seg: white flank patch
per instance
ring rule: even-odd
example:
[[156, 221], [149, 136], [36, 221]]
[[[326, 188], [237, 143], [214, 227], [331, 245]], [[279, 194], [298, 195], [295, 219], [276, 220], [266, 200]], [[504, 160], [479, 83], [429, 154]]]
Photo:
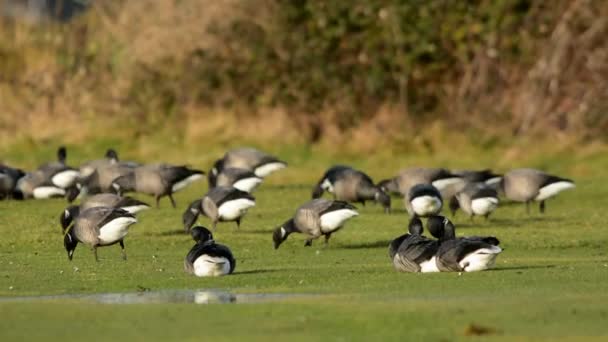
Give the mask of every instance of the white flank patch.
[[46, 199], [54, 197], [61, 197], [65, 195], [65, 190], [57, 187], [49, 186], [45, 186], [41, 187], [38, 187], [33, 190], [33, 197], [36, 199]]
[[287, 166], [283, 163], [277, 162], [272, 162], [274, 163], [269, 163], [261, 166], [255, 169], [254, 172], [256, 176], [263, 178], [276, 171], [284, 168]]
[[442, 201], [438, 197], [432, 196], [423, 196], [417, 197], [411, 200], [411, 205], [413, 210], [416, 215], [421, 216], [435, 215], [439, 213], [442, 207]]
[[237, 189], [248, 193], [254, 190], [262, 182], [262, 179], [257, 177], [248, 177], [250, 178], [246, 178], [236, 181], [233, 185], [233, 187]]
[[172, 186], [172, 192], [176, 192], [184, 188], [191, 183], [197, 180], [202, 178], [204, 176], [201, 174], [194, 174], [176, 183]]
[[471, 207], [473, 214], [482, 216], [488, 214], [492, 212], [497, 208], [499, 201], [496, 197], [486, 197], [484, 198], [478, 198], [471, 201]]
[[285, 229], [283, 228], [285, 227], [281, 227], [280, 229], [281, 237], [284, 238], [287, 233]]
[[560, 192], [567, 189], [574, 188], [575, 184], [570, 182], [564, 181], [554, 183], [550, 184], [540, 189], [539, 193], [534, 200], [541, 201], [549, 198], [554, 196]]
[[333, 211], [323, 214], [320, 218], [321, 231], [325, 233], [331, 232], [341, 228], [345, 221], [351, 218], [359, 215], [355, 210], [349, 209], [341, 209]]
[[207, 255], [201, 255], [195, 260], [193, 264], [194, 274], [199, 277], [216, 276], [220, 276], [224, 275], [229, 274], [230, 270], [230, 263], [228, 259], [224, 257], [214, 257]]
[[150, 207], [146, 205], [133, 205], [135, 206], [130, 206], [122, 207], [120, 208], [132, 214], [135, 214], [141, 211], [149, 209]]
[[485, 184], [489, 185], [493, 185], [499, 183], [502, 179], [502, 177], [492, 177], [494, 178], [487, 179], [485, 182]]
[[[459, 264], [464, 268], [465, 272], [472, 272], [485, 270], [490, 268], [494, 266], [496, 258], [503, 250], [498, 246], [493, 246], [490, 248], [483, 248], [469, 254], [462, 259]], [[465, 268], [464, 265], [468, 265]]]
[[100, 228], [99, 235], [98, 237], [102, 245], [114, 243], [122, 239], [127, 235], [129, 226], [137, 222], [136, 218], [128, 217], [119, 217], [109, 222]]
[[432, 184], [434, 186], [440, 191], [441, 191], [452, 185], [454, 185], [460, 182], [463, 182], [462, 178], [458, 177], [453, 177], [451, 178], [447, 178], [434, 181]]
[[85, 178], [91, 175], [95, 170], [95, 168], [89, 166], [85, 166], [80, 168], [80, 173], [83, 178]]
[[225, 202], [218, 208], [218, 215], [221, 220], [228, 221], [235, 220], [245, 214], [249, 208], [255, 206], [255, 202], [249, 199], [242, 198]]
[[432, 258], [428, 260], [421, 263], [420, 262], [421, 272], [424, 273], [429, 273], [440, 272], [436, 264], [436, 258], [434, 255]]
[[321, 187], [322, 189], [331, 193], [335, 192], [334, 191], [333, 186], [329, 180], [325, 178], [321, 185]]
[[78, 171], [74, 170], [65, 170], [67, 171], [63, 171], [56, 174], [52, 177], [52, 183], [57, 186], [65, 189], [73, 185], [76, 181], [80, 174]]

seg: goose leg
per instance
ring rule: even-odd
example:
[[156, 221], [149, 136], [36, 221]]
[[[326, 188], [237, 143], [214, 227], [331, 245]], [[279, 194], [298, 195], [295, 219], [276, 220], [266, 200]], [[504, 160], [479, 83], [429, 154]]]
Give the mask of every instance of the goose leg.
[[121, 252], [123, 260], [127, 260], [127, 254], [126, 256], [125, 246], [123, 240], [120, 240], [119, 243], [121, 248]]
[[488, 213], [484, 215], [486, 221], [490, 221], [489, 220], [490, 213]]
[[544, 214], [545, 210], [545, 202], [544, 200], [540, 202], [539, 207], [540, 213]]
[[325, 235], [325, 247], [329, 246], [328, 245], [328, 242], [331, 236], [331, 233], [329, 233]]
[[155, 197], [156, 203], [156, 208], [159, 209], [159, 207], [160, 195], [156, 195]]
[[176, 203], [173, 197], [172, 198], [172, 193], [169, 193], [168, 196], [170, 200], [173, 207], [174, 208], [176, 208]]
[[305, 245], [303, 246], [308, 247], [312, 246], [312, 240], [314, 239], [310, 238], [305, 241]]
[[212, 231], [215, 232], [217, 223], [217, 220], [213, 220], [212, 225]]
[[93, 249], [93, 252], [95, 259], [96, 262], [99, 262], [97, 252], [97, 247], [95, 246], [91, 249]]
[[237, 225], [237, 230], [240, 229], [241, 218], [240, 217], [235, 220]]
[[529, 216], [530, 212], [530, 208], [529, 210], [530, 202], [531, 201], [526, 201], [526, 212]]

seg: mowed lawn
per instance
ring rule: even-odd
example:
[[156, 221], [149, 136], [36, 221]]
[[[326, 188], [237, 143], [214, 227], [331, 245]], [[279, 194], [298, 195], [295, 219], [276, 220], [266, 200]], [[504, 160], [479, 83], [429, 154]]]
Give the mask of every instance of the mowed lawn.
[[[376, 205], [359, 206], [361, 215], [347, 223], [343, 230], [333, 235], [327, 249], [319, 239], [310, 247], [304, 247], [304, 236], [295, 233], [276, 251], [272, 245], [272, 230], [291, 216], [298, 205], [309, 199], [312, 184], [308, 181], [321, 175], [315, 173], [298, 182], [272, 175], [255, 193], [257, 204], [245, 218], [239, 231], [233, 223], [220, 223], [214, 237], [218, 242], [229, 245], [238, 261], [235, 275], [210, 279], [196, 278], [183, 273], [183, 258], [194, 242], [182, 231], [181, 216], [188, 203], [206, 191], [206, 182], [200, 182], [177, 194], [178, 209], [173, 209], [167, 199], [161, 200], [161, 208], [142, 212], [125, 241], [128, 257], [126, 262], [121, 259], [119, 246], [99, 248], [100, 263], [96, 263], [90, 250], [82, 245], [77, 248], [72, 262], [68, 262], [58, 222], [59, 215], [66, 205], [64, 200], [0, 202], [0, 340], [72, 340], [85, 338], [95, 340], [270, 340], [445, 340], [608, 340], [608, 217], [606, 213], [608, 189], [606, 179], [596, 175], [576, 178], [577, 188], [548, 201], [546, 215], [539, 214], [536, 205], [528, 216], [522, 204], [503, 203], [487, 223], [481, 217], [472, 222], [460, 212], [454, 219], [458, 235], [493, 235], [499, 238], [504, 251], [498, 258], [496, 269], [478, 273], [404, 274], [395, 272], [387, 255], [387, 245], [391, 239], [406, 232], [408, 219], [400, 199], [394, 199], [392, 215], [387, 215]], [[74, 299], [10, 301], [11, 297], [66, 294], [138, 292], [143, 289], [213, 289], [236, 293], [294, 293], [311, 295], [244, 304], [100, 304]], [[208, 226], [209, 220], [203, 217], [198, 222]], [[556, 164], [555, 169], [564, 170], [563, 164]], [[137, 196], [151, 203], [153, 199]]]

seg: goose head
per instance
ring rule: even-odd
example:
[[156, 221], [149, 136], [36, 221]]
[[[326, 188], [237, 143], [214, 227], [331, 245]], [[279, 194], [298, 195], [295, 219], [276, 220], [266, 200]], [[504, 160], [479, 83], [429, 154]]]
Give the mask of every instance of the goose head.
[[289, 219], [291, 220], [286, 221], [282, 226], [278, 227], [274, 230], [273, 235], [274, 249], [278, 249], [281, 244], [286, 240], [289, 234], [293, 231], [294, 231], [294, 223], [293, 219]]

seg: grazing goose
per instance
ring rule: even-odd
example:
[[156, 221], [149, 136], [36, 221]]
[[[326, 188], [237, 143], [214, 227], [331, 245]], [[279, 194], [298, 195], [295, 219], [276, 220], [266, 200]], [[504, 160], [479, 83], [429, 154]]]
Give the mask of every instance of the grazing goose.
[[112, 182], [119, 177], [127, 175], [134, 171], [135, 167], [123, 162], [117, 162], [117, 163], [98, 166], [93, 172], [86, 177], [81, 177], [78, 182], [81, 194], [88, 195], [111, 192], [115, 190], [112, 186]]
[[286, 167], [287, 163], [275, 157], [253, 148], [239, 148], [227, 152], [222, 159], [217, 160], [209, 173], [208, 178], [210, 187], [216, 186], [216, 177], [220, 174], [223, 169], [230, 168], [239, 168], [253, 171], [256, 176], [263, 178], [267, 176], [271, 173]]
[[320, 198], [312, 200], [299, 207], [296, 211], [294, 216], [274, 231], [273, 236], [274, 246], [276, 250], [287, 238], [292, 233], [301, 233], [306, 234], [310, 237], [306, 241], [305, 246], [312, 246], [312, 239], [316, 239], [323, 235], [325, 236], [325, 244], [327, 245], [328, 241], [332, 234], [340, 229], [347, 220], [358, 215], [355, 207], [347, 202], [330, 200]]
[[189, 184], [201, 178], [204, 173], [203, 171], [191, 169], [185, 166], [174, 166], [166, 164], [151, 164], [134, 168], [132, 172], [119, 177], [112, 181], [112, 188], [120, 195], [125, 192], [133, 191], [150, 195], [155, 196], [157, 209], [159, 206], [159, 201], [161, 197], [168, 196], [174, 208], [177, 206], [171, 194], [185, 187]]
[[415, 216], [409, 223], [409, 233], [401, 236], [393, 240], [389, 246], [389, 255], [393, 263], [395, 270], [402, 272], [410, 272], [415, 273], [420, 272], [424, 273], [439, 272], [436, 264], [435, 255], [439, 246], [438, 241], [426, 238], [422, 235], [423, 227], [421, 220]]
[[69, 225], [79, 214], [81, 212], [94, 207], [101, 207], [118, 208], [126, 211], [131, 214], [135, 214], [150, 207], [147, 203], [138, 200], [128, 196], [123, 197], [113, 194], [98, 194], [87, 198], [78, 206], [71, 205], [63, 211], [60, 218], [60, 222], [63, 229], [66, 229]]
[[255, 198], [250, 194], [232, 187], [216, 187], [212, 189], [201, 199], [193, 201], [186, 210], [183, 215], [184, 230], [187, 232], [196, 221], [200, 213], [212, 219], [213, 224], [212, 228], [214, 231], [218, 222], [235, 221], [239, 229], [242, 217], [246, 214], [248, 209], [255, 206]]
[[88, 245], [92, 248], [96, 261], [98, 261], [97, 250], [98, 247], [109, 246], [118, 243], [120, 244], [123, 259], [126, 260], [126, 254], [123, 239], [127, 235], [129, 227], [138, 221], [133, 215], [122, 209], [103, 207], [95, 207], [80, 212], [73, 224], [64, 231], [64, 245], [70, 261], [72, 260], [73, 254], [76, 247], [79, 242]]
[[499, 203], [498, 195], [497, 191], [484, 183], [468, 183], [464, 189], [451, 198], [449, 206], [453, 216], [455, 214], [457, 209], [461, 208], [472, 220], [475, 215], [480, 216], [484, 216], [487, 220], [489, 216], [497, 207]]
[[485, 169], [481, 170], [452, 170], [452, 174], [456, 175], [460, 177], [468, 183], [484, 183], [488, 185], [493, 185], [498, 183], [502, 180], [502, 175], [496, 174], [490, 169]]
[[225, 168], [217, 175], [215, 185], [211, 186], [212, 187], [220, 186], [229, 187], [233, 187], [239, 190], [247, 192], [251, 192], [260, 185], [263, 179], [260, 177], [256, 176], [254, 172], [246, 169], [234, 168]]
[[236, 265], [236, 261], [228, 247], [220, 244], [215, 243], [212, 233], [206, 228], [201, 226], [192, 228], [192, 235], [196, 243], [191, 249], [184, 260], [184, 268], [187, 273], [200, 277], [213, 276], [220, 276], [233, 273]]
[[512, 170], [506, 173], [502, 180], [501, 187], [506, 197], [511, 200], [526, 203], [526, 210], [529, 214], [529, 205], [532, 200], [540, 202], [539, 207], [541, 213], [545, 212], [545, 201], [561, 192], [561, 191], [575, 187], [575, 183], [571, 180], [548, 174], [536, 169], [527, 169], [525, 168]]
[[431, 184], [437, 188], [441, 192], [448, 190], [452, 186], [462, 183], [462, 178], [445, 169], [437, 168], [409, 168], [401, 171], [397, 177], [380, 181], [378, 184], [385, 192], [393, 194], [398, 194], [406, 197], [412, 187], [418, 184]]
[[20, 179], [24, 177], [25, 173], [21, 169], [13, 168], [4, 164], [0, 164], [0, 199], [13, 197], [15, 189]]
[[365, 201], [372, 200], [381, 204], [387, 213], [390, 212], [391, 198], [385, 192], [375, 185], [371, 178], [361, 171], [345, 166], [339, 165], [328, 169], [314, 188], [312, 194], [313, 199], [321, 197], [325, 190], [334, 195], [334, 199], [350, 202], [358, 202], [365, 206]]
[[441, 194], [437, 188], [432, 185], [426, 184], [417, 184], [411, 188], [406, 198], [406, 208], [410, 216], [419, 217], [425, 217], [438, 214], [442, 210], [443, 203]]
[[454, 225], [446, 218], [442, 216], [434, 216], [429, 218], [427, 225], [429, 230], [433, 236], [439, 239], [439, 246], [436, 255], [436, 260], [437, 268], [442, 272], [468, 272], [481, 271], [491, 268], [495, 265], [496, 257], [503, 251], [499, 246], [499, 240], [494, 237], [480, 237], [476, 236], [456, 238]]

